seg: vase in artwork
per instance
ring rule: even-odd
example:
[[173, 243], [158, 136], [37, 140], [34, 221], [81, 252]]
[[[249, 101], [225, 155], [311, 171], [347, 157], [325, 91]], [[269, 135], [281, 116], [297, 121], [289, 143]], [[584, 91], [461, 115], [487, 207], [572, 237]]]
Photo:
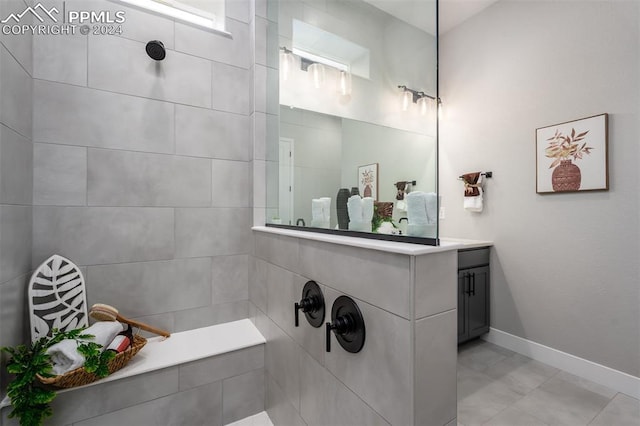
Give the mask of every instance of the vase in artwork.
[[581, 173], [580, 169], [577, 165], [573, 164], [571, 160], [562, 160], [558, 166], [552, 171], [552, 187], [555, 192], [571, 191], [575, 191], [579, 190], [581, 182]]

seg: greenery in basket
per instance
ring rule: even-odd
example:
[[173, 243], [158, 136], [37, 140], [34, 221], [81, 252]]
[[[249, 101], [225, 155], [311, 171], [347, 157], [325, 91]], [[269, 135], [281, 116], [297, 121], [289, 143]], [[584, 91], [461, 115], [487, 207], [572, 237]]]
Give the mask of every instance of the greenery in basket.
[[50, 404], [56, 396], [56, 391], [41, 386], [36, 380], [36, 374], [45, 377], [53, 377], [51, 359], [46, 352], [49, 347], [65, 339], [70, 339], [78, 341], [78, 350], [86, 359], [84, 367], [86, 371], [92, 373], [101, 378], [109, 375], [108, 362], [115, 357], [115, 353], [111, 351], [101, 351], [102, 346], [94, 342], [87, 342], [86, 339], [92, 339], [94, 335], [82, 334], [82, 329], [64, 332], [54, 329], [51, 337], [43, 337], [29, 345], [19, 345], [15, 347], [4, 347], [0, 349], [10, 354], [11, 358], [8, 362], [6, 368], [8, 372], [15, 375], [15, 379], [8, 385], [7, 392], [13, 408], [8, 418], [18, 418], [21, 426], [37, 426], [42, 425], [44, 419], [52, 415]]

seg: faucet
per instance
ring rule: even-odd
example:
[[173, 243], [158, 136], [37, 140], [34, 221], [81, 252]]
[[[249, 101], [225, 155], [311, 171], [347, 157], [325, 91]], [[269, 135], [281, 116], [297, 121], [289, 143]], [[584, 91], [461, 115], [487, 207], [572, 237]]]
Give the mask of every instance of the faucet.
[[296, 226], [300, 226], [300, 222], [302, 222], [302, 226], [304, 227], [306, 226], [305, 222], [303, 218], [298, 218], [296, 222]]
[[408, 224], [408, 219], [407, 217], [403, 217], [399, 219], [398, 222], [399, 223], [400, 223], [404, 220], [406, 220]]

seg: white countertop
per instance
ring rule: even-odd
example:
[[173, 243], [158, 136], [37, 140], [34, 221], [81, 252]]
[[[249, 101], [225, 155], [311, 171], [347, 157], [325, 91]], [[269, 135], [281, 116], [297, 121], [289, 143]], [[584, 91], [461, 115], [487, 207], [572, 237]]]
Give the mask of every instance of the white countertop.
[[441, 238], [439, 246], [433, 246], [399, 242], [372, 239], [314, 232], [263, 226], [255, 226], [251, 229], [255, 231], [306, 239], [337, 244], [381, 251], [415, 256], [446, 251], [480, 247], [491, 246], [492, 242], [487, 241]]

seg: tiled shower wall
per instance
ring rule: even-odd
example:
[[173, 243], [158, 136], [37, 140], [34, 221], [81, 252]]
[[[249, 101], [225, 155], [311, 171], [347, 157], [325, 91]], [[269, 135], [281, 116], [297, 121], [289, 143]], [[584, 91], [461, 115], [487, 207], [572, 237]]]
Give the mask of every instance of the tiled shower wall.
[[[178, 331], [248, 317], [248, 263], [250, 254], [252, 125], [250, 10], [249, 0], [227, 0], [227, 27], [232, 39], [107, 1], [90, 1], [91, 10], [126, 10], [122, 36], [42, 36], [34, 38], [34, 113], [33, 268], [56, 252], [81, 265], [86, 275], [89, 306], [96, 302], [111, 304], [125, 314], [174, 331]], [[145, 55], [145, 43], [156, 39], [165, 43], [167, 58], [157, 63]], [[67, 0], [67, 10], [80, 5]]]
[[[32, 226], [32, 162], [33, 154], [32, 131], [32, 48], [31, 37], [12, 38], [3, 36], [0, 39], [0, 346], [20, 344], [23, 340], [24, 292], [31, 268]], [[0, 16], [6, 16], [13, 12], [21, 12], [25, 7], [25, 2], [21, 0], [4, 1], [0, 2]], [[6, 381], [3, 367], [0, 374], [0, 395], [4, 391]]]

